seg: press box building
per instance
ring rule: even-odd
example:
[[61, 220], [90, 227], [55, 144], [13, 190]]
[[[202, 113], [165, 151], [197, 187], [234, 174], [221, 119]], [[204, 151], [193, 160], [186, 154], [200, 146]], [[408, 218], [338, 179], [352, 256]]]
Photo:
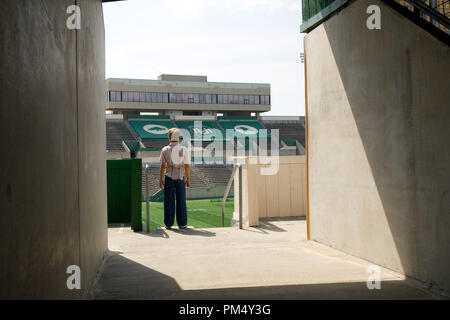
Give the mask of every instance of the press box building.
[[142, 112], [154, 112], [160, 115], [184, 115], [195, 115], [214, 116], [218, 114], [229, 115], [250, 116], [253, 112], [256, 116], [264, 112], [270, 111], [270, 84], [260, 83], [207, 82], [207, 76], [175, 75], [162, 74], [155, 80], [121, 79], [111, 78], [106, 80], [107, 98], [107, 105], [106, 109], [114, 113], [131, 114], [138, 114]]

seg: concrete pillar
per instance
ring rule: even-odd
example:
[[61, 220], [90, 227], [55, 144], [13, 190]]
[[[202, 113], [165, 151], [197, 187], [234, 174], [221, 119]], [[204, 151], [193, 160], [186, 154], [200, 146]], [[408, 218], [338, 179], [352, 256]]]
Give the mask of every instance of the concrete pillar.
[[[76, 0], [81, 9], [82, 21], [80, 30], [70, 30], [66, 27], [67, 7], [76, 3], [72, 0], [53, 1], [3, 0], [0, 12], [0, 58], [0, 93], [2, 100], [0, 123], [0, 143], [2, 150], [0, 165], [0, 233], [2, 237], [0, 244], [0, 298], [52, 298], [77, 299], [86, 297], [90, 288], [107, 246], [105, 132], [104, 33], [101, 0]], [[81, 267], [81, 289], [69, 290], [65, 284], [69, 275], [65, 272], [70, 264]]]

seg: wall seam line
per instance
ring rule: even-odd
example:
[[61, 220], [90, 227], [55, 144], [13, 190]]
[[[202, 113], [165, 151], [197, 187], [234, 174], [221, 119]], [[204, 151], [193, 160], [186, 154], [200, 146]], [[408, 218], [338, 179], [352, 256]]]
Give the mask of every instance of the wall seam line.
[[[77, 122], [76, 126], [77, 130], [77, 138], [76, 142], [77, 148], [77, 188], [78, 212], [79, 216], [78, 223], [79, 221], [78, 228], [78, 233], [79, 237], [78, 241], [79, 249], [78, 247], [80, 273], [84, 271], [81, 270], [82, 259], [81, 250], [81, 217], [80, 194], [80, 160], [79, 137], [79, 87], [78, 83], [79, 79], [78, 74], [79, 70], [78, 61], [79, 52], [78, 51], [78, 29], [75, 29], [75, 77], [76, 81], [75, 86], [76, 97], [75, 95], [76, 105], [76, 114]], [[82, 297], [82, 292], [84, 285], [82, 282], [79, 292], [79, 299], [83, 298]], [[78, 0], [74, 0], [76, 6], [78, 6]], [[81, 273], [80, 275], [82, 280]]]

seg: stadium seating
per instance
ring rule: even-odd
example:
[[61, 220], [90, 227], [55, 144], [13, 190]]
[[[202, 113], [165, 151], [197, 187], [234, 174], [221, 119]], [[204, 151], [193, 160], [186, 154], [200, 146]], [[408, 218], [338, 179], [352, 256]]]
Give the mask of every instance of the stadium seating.
[[188, 131], [190, 135], [191, 141], [221, 141], [225, 138], [223, 130], [219, 127], [215, 121], [201, 121], [201, 125], [202, 131], [198, 132], [194, 125], [194, 121], [177, 121], [176, 124], [180, 129], [184, 129]]
[[208, 179], [199, 168], [195, 166], [191, 166], [191, 188], [210, 188], [211, 184], [209, 180]]
[[[218, 165], [191, 165], [191, 183], [190, 188], [194, 189], [205, 188], [223, 187], [227, 185], [231, 175], [232, 171], [232, 166]], [[155, 167], [150, 168], [149, 183], [149, 192], [150, 196], [156, 193], [159, 189], [159, 167]], [[142, 193], [145, 197], [145, 176], [144, 169], [142, 169]]]
[[222, 116], [218, 117], [220, 125], [224, 128], [225, 131], [232, 130], [232, 137], [227, 132], [227, 138], [231, 140], [231, 139], [236, 140], [237, 144], [235, 150], [241, 148], [242, 138], [246, 138], [243, 147], [247, 155], [250, 151], [250, 143], [249, 139], [258, 138], [258, 140], [255, 139], [256, 144], [259, 145], [259, 140], [263, 139], [267, 139], [268, 144], [266, 145], [270, 146], [270, 132], [263, 133], [261, 130], [266, 128], [258, 121], [256, 117], [248, 116]]
[[218, 165], [202, 165], [195, 168], [200, 171], [208, 180], [210, 184], [210, 187], [226, 186], [230, 178], [232, 171], [232, 166]]
[[288, 145], [295, 145], [296, 139], [304, 148], [305, 144], [305, 128], [303, 122], [292, 123], [288, 123], [266, 122], [264, 120], [263, 125], [268, 129], [279, 129], [279, 133], [280, 139], [284, 141]]
[[121, 141], [131, 141], [136, 140], [126, 125], [123, 120], [113, 119], [106, 119], [106, 147], [107, 151], [117, 152], [121, 152], [125, 151]]
[[136, 120], [130, 119], [129, 121], [130, 125], [142, 140], [167, 140], [168, 130], [173, 127], [173, 123], [169, 120]]
[[[155, 167], [150, 169], [149, 180], [149, 194], [150, 196], [157, 192], [159, 189], [159, 168]], [[145, 199], [146, 178], [145, 175], [145, 169], [143, 166], [142, 171], [142, 191], [143, 199]]]
[[[168, 144], [167, 135], [169, 129], [175, 126], [189, 131], [193, 142], [200, 140], [203, 148], [210, 144], [214, 137], [210, 134], [209, 130], [218, 130], [224, 135], [226, 129], [234, 130], [234, 138], [253, 137], [265, 138], [260, 135], [260, 129], [279, 129], [280, 139], [289, 146], [296, 146], [298, 142], [304, 146], [305, 132], [303, 121], [276, 121], [262, 120], [260, 123], [256, 117], [244, 116], [219, 116], [217, 121], [202, 120], [203, 132], [199, 135], [194, 130], [194, 120], [178, 120], [174, 122], [167, 116], [136, 116], [128, 117], [129, 126], [126, 121], [113, 119], [107, 120], [107, 150], [125, 151], [122, 145], [122, 141], [136, 141], [140, 140], [145, 147], [160, 150]], [[206, 164], [211, 160], [219, 160], [213, 154], [213, 158], [205, 158], [200, 165], [192, 161], [191, 170], [191, 189], [207, 189], [225, 187], [229, 180], [232, 170], [232, 166], [220, 164]], [[150, 171], [149, 188], [150, 197], [159, 190], [159, 163], [153, 163]], [[143, 168], [142, 181], [142, 189], [143, 201], [145, 198], [145, 177]], [[246, 155], [249, 151], [249, 140], [246, 138], [245, 145]], [[270, 130], [267, 135], [267, 145], [270, 149]]]
[[154, 148], [158, 150], [160, 150], [165, 146], [169, 144], [169, 142], [166, 135], [166, 137], [163, 141], [163, 139], [155, 140], [148, 139], [142, 140], [142, 142], [145, 146], [147, 148]]
[[226, 130], [233, 130], [233, 134], [238, 138], [252, 137], [265, 138], [270, 138], [270, 134], [262, 135], [259, 130], [266, 129], [257, 121], [243, 121], [245, 120], [231, 121], [222, 120], [218, 123], [220, 123], [222, 127]]

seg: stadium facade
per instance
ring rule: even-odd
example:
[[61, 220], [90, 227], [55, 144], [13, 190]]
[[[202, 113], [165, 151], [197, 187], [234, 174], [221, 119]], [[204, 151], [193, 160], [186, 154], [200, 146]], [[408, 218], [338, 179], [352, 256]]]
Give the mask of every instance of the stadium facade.
[[205, 115], [210, 116], [219, 114], [248, 116], [252, 113], [258, 114], [262, 112], [270, 111], [270, 84], [260, 83], [207, 82], [207, 76], [172, 75], [162, 74], [155, 80], [123, 79], [107, 79], [106, 83], [107, 93], [107, 109], [114, 113], [131, 114], [142, 112], [155, 112], [161, 115]]

